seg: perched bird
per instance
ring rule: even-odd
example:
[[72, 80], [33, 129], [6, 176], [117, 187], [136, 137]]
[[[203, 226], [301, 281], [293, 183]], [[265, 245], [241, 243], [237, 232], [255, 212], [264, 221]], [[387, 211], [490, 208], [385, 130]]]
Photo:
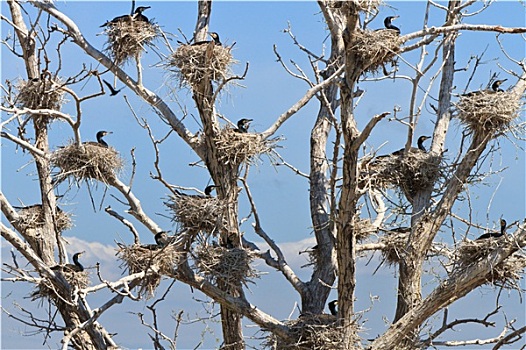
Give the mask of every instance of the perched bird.
[[156, 244], [151, 244], [141, 245], [141, 247], [150, 250], [156, 250], [164, 248], [169, 242], [169, 240], [166, 231], [162, 231], [157, 233], [154, 237]]
[[248, 129], [250, 125], [250, 124], [253, 120], [254, 119], [250, 119], [242, 118], [244, 119], [240, 119], [237, 123], [237, 129], [235, 129], [236, 132], [243, 133], [248, 133]]
[[205, 195], [205, 196], [210, 197], [211, 197], [211, 192], [216, 188], [218, 187], [214, 185], [210, 185], [206, 187], [204, 191]]
[[500, 86], [503, 82], [507, 81], [507, 79], [503, 79], [501, 80], [497, 80], [492, 84], [491, 89], [495, 92], [503, 92], [504, 90], [500, 88]]
[[112, 134], [112, 132], [102, 131], [98, 131], [96, 135], [97, 142], [89, 141], [82, 143], [84, 144], [100, 146], [108, 148], [108, 144], [102, 139], [105, 135]]
[[[418, 148], [412, 147], [409, 150], [409, 152], [428, 152], [423, 144], [426, 140], [432, 138], [429, 136], [420, 136], [417, 141], [417, 144]], [[388, 155], [381, 155], [376, 157], [376, 159], [388, 157], [393, 156], [400, 156], [405, 154], [405, 148], [402, 148]]]
[[81, 255], [85, 253], [85, 251], [81, 251], [83, 252], [78, 252], [73, 255], [73, 260], [74, 264], [57, 265], [50, 268], [54, 271], [75, 272], [80, 272], [84, 271], [84, 267], [83, 266], [78, 260]]
[[152, 7], [148, 6], [139, 6], [141, 7], [137, 7], [132, 16], [133, 19], [137, 21], [148, 22], [149, 22], [149, 20], [145, 15], [141, 14], [146, 10]]
[[489, 232], [482, 235], [477, 238], [476, 240], [480, 240], [485, 239], [492, 237], [497, 238], [503, 236], [505, 233], [507, 224], [506, 220], [502, 219], [500, 221], [500, 232]]
[[400, 16], [389, 16], [384, 19], [384, 25], [386, 29], [389, 29], [394, 30], [399, 34], [401, 33], [400, 29], [392, 24], [392, 21], [399, 17]]
[[206, 195], [202, 195], [198, 194], [192, 195], [181, 192], [176, 189], [174, 190], [176, 193], [178, 195], [182, 197], [200, 198], [201, 199], [209, 198], [211, 197], [211, 193], [214, 189], [215, 188], [219, 187], [214, 185], [208, 185], [204, 190], [204, 194]]
[[214, 40], [208, 40], [196, 42], [190, 45], [195, 46], [200, 45], [207, 44], [213, 41], [214, 41], [214, 44], [218, 46], [222, 46], [219, 36], [216, 32], [209, 32], [208, 35]]
[[336, 300], [332, 300], [332, 301], [328, 303], [328, 307], [330, 311], [333, 316], [337, 316], [337, 312], [338, 313], [336, 308], [338, 304], [338, 301]]
[[[42, 209], [42, 204], [32, 204], [34, 205], [24, 206], [14, 206], [12, 207], [18, 210], [25, 210], [23, 211], [32, 210], [36, 210], [41, 211]], [[62, 212], [62, 211], [57, 205], [56, 210], [58, 212]]]
[[110, 96], [114, 96], [118, 94], [123, 88], [116, 90], [110, 83], [103, 79], [103, 81], [105, 84], [110, 90]]

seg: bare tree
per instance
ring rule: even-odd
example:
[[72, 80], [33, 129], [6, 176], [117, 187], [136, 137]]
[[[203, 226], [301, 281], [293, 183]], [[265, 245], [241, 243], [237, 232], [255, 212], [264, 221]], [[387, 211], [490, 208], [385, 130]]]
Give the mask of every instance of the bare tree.
[[[248, 132], [245, 119], [233, 124], [217, 110], [225, 88], [243, 80], [249, 72], [248, 62], [240, 75], [232, 74], [233, 48], [220, 42], [218, 35], [209, 31], [213, 2], [199, 0], [194, 36], [173, 50], [169, 34], [142, 14], [142, 6], [103, 25], [108, 46], [97, 49], [83, 34], [73, 18], [50, 1], [8, 2], [10, 16], [1, 16], [17, 35], [2, 41], [6, 50], [23, 62], [27, 77], [10, 77], [3, 86], [1, 137], [29, 154], [34, 162], [42, 202], [18, 209], [1, 191], [0, 202], [5, 223], [1, 224], [2, 237], [30, 263], [22, 268], [15, 258], [4, 264], [2, 281], [35, 284], [31, 300], [47, 300], [51, 306], [47, 319], [17, 319], [47, 334], [60, 331], [63, 348], [102, 349], [119, 347], [98, 318], [125, 299], [135, 301], [157, 294], [158, 298], [148, 306], [152, 322], [138, 314], [156, 349], [176, 348], [182, 313], [174, 318], [175, 336], [165, 335], [158, 325], [158, 304], [165, 300], [176, 280], [199, 290], [220, 306], [224, 349], [246, 349], [242, 318], [249, 319], [268, 334], [266, 345], [276, 348], [335, 349], [408, 349], [491, 343], [497, 348], [520, 340], [526, 328], [507, 323], [500, 336], [485, 341], [461, 342], [437, 340], [448, 330], [461, 323], [493, 324], [488, 320], [498, 309], [483, 319], [468, 318], [449, 322], [447, 307], [484, 284], [491, 283], [523, 292], [516, 282], [524, 275], [526, 235], [524, 222], [502, 223], [502, 235], [490, 233], [488, 239], [442, 243], [436, 237], [453, 219], [475, 228], [479, 224], [453, 214], [453, 207], [470, 186], [487, 175], [480, 166], [505, 135], [522, 138], [524, 127], [519, 118], [526, 86], [526, 63], [508, 55], [499, 35], [526, 34], [526, 28], [464, 23], [465, 19], [487, 10], [491, 4], [451, 0], [446, 6], [429, 0], [423, 15], [422, 30], [402, 35], [395, 27], [372, 31], [369, 24], [379, 13], [380, 1], [317, 1], [331, 42], [327, 53], [305, 47], [289, 27], [286, 31], [293, 45], [308, 58], [310, 71], [282, 57], [276, 46], [273, 52], [286, 73], [308, 84], [305, 92], [262, 133]], [[150, 127], [151, 120], [139, 118], [131, 108], [135, 121], [148, 132], [155, 156], [153, 179], [164, 188], [169, 199], [164, 201], [179, 229], [168, 235], [134, 192], [135, 161], [128, 184], [121, 178], [122, 156], [98, 136], [98, 142], [82, 142], [80, 131], [85, 103], [104, 95], [104, 83], [115, 96], [120, 91], [101, 77], [107, 71], [151, 107], [166, 125], [167, 136], [157, 140]], [[115, 247], [129, 274], [113, 282], [103, 278], [97, 266], [98, 284], [91, 283], [76, 254], [70, 265], [62, 234], [71, 224], [71, 217], [57, 206], [57, 189], [87, 186], [97, 182], [121, 195], [112, 199], [129, 207], [122, 212], [109, 206], [104, 210], [133, 234], [134, 244]], [[258, 215], [258, 201], [250, 191], [249, 170], [264, 154], [309, 179], [310, 213], [317, 246], [307, 250], [313, 267], [309, 280], [300, 279]], [[395, 315], [387, 330], [374, 339], [361, 337], [359, 319], [364, 312], [356, 310], [356, 266], [360, 257], [380, 251], [385, 261], [397, 267], [398, 288]], [[502, 81], [493, 76], [487, 88], [467, 93], [455, 87], [457, 38], [465, 31], [497, 33], [495, 43], [516, 68], [506, 72], [514, 82], [508, 90], [499, 88]], [[301, 298], [301, 317], [284, 323], [263, 310], [264, 306], [252, 305], [244, 287], [256, 274], [252, 266], [255, 258], [278, 270]], [[195, 154], [213, 182], [204, 194], [190, 195], [167, 179], [168, 168], [161, 166], [159, 145], [170, 137], [180, 138]], [[310, 139], [310, 172], [305, 175], [276, 152], [281, 126], [314, 99], [319, 104]], [[367, 94], [357, 86], [361, 81], [372, 85], [386, 79], [410, 81], [411, 87], [406, 118], [386, 110], [377, 110], [362, 127], [357, 117], [359, 101]], [[145, 85], [143, 77], [156, 67], [143, 68], [142, 59], [148, 46], [164, 57], [162, 67], [180, 82], [172, 89], [189, 91], [195, 106], [182, 106], [156, 94], [157, 88]], [[407, 127], [407, 138], [402, 149], [386, 156], [370, 146], [371, 134], [388, 118]], [[411, 147], [422, 111], [430, 103], [435, 117], [431, 149]], [[249, 203], [255, 233], [271, 248], [266, 252], [242, 236], [239, 197], [243, 189]], [[63, 64], [70, 59], [61, 53], [69, 45], [82, 50], [85, 63], [78, 73], [61, 77]], [[54, 150], [50, 145], [49, 130], [59, 120], [71, 128], [75, 140]], [[456, 117], [463, 131], [460, 148], [453, 161], [445, 157], [446, 138]], [[424, 296], [422, 284], [427, 259], [442, 269], [430, 293]], [[103, 291], [115, 293], [101, 307], [91, 308], [86, 296]], [[323, 311], [332, 288], [338, 290], [338, 311], [326, 316]], [[155, 235], [156, 244], [141, 244], [136, 224]], [[194, 107], [201, 130], [194, 133], [185, 118]], [[442, 13], [442, 24], [430, 24], [431, 10]], [[172, 282], [160, 296], [158, 287], [163, 276]], [[434, 325], [432, 317], [443, 311], [443, 323]], [[84, 84], [98, 91], [81, 97]], [[90, 61], [104, 66], [104, 73], [90, 67]], [[409, 75], [400, 73], [400, 65], [408, 66]], [[57, 325], [56, 314], [61, 316], [64, 325]], [[475, 76], [480, 56], [472, 72]]]

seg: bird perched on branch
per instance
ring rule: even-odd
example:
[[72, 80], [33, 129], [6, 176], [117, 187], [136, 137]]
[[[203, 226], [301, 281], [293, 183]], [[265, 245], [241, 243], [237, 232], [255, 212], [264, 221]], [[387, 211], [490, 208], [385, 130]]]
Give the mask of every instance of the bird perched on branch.
[[120, 22], [128, 22], [132, 20], [140, 21], [149, 22], [148, 18], [141, 13], [150, 8], [150, 6], [140, 6], [135, 10], [133, 14], [129, 14], [118, 16], [109, 21], [106, 22], [99, 27], [104, 27], [110, 25], [116, 24]]
[[328, 303], [328, 307], [330, 311], [333, 316], [337, 316], [338, 313], [337, 310], [338, 301], [336, 300], [332, 300], [332, 301]]
[[81, 255], [85, 253], [85, 251], [81, 251], [83, 252], [78, 252], [73, 255], [73, 260], [74, 264], [57, 265], [50, 268], [54, 271], [75, 272], [80, 272], [84, 271], [84, 268], [82, 264], [78, 260]]
[[243, 133], [248, 133], [248, 129], [250, 125], [250, 123], [254, 120], [252, 119], [248, 119], [244, 118], [237, 121], [237, 129], [235, 129], [236, 132]]
[[110, 96], [114, 96], [118, 94], [123, 88], [116, 90], [110, 83], [103, 79], [104, 84], [110, 89]]
[[389, 16], [384, 19], [384, 25], [386, 29], [390, 29], [396, 31], [397, 35], [401, 33], [400, 29], [392, 24], [392, 21], [400, 17], [398, 16]]
[[218, 33], [214, 32], [209, 32], [208, 35], [214, 40], [208, 40], [195, 42], [190, 45], [193, 46], [194, 46], [207, 44], [212, 42], [213, 41], [215, 45], [220, 46], [222, 46]]
[[500, 221], [500, 232], [489, 232], [482, 235], [477, 238], [476, 240], [480, 240], [485, 239], [492, 237], [497, 238], [503, 236], [505, 233], [507, 224], [506, 220], [502, 219]]
[[98, 131], [96, 135], [97, 142], [89, 141], [83, 143], [83, 144], [100, 146], [108, 148], [108, 144], [103, 140], [103, 137], [109, 134], [112, 134], [112, 132], [102, 131]]

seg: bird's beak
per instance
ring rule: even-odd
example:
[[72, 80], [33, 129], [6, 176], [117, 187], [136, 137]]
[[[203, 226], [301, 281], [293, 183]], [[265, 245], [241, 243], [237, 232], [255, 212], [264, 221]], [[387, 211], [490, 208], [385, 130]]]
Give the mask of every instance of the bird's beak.
[[114, 134], [112, 133], [114, 132], [110, 131], [105, 134]]
[[85, 251], [81, 251], [83, 252], [79, 252], [79, 255], [81, 255], [85, 254]]
[[394, 20], [400, 17], [399, 15], [395, 15], [397, 16], [393, 16], [392, 19], [393, 20]]
[[249, 122], [253, 121], [253, 119], [247, 119], [248, 123]]

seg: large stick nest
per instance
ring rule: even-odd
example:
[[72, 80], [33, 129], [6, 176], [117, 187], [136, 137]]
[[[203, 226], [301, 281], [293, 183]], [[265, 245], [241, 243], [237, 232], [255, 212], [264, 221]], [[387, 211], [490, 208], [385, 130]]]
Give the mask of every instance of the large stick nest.
[[375, 72], [384, 64], [393, 60], [396, 55], [400, 50], [400, 46], [402, 43], [400, 36], [395, 30], [389, 29], [384, 29], [375, 31], [367, 30], [354, 32], [349, 47], [355, 58], [355, 64], [364, 71], [371, 72]]
[[350, 11], [349, 7], [351, 4], [359, 11], [369, 12], [372, 13], [376, 11], [382, 5], [383, 1], [381, 0], [356, 0], [349, 2], [338, 0], [332, 0], [328, 2], [328, 8], [343, 8], [342, 11]]
[[33, 109], [43, 109], [60, 110], [65, 101], [64, 96], [64, 92], [61, 88], [60, 82], [54, 82], [50, 79], [46, 77], [35, 81], [31, 80], [27, 81], [21, 80], [17, 83], [16, 87], [18, 91], [17, 101], [18, 107]]
[[180, 223], [184, 228], [214, 234], [219, 232], [226, 224], [224, 216], [226, 209], [226, 202], [214, 197], [202, 197], [196, 196], [174, 195], [165, 204], [174, 212], [174, 220]]
[[362, 162], [360, 172], [360, 187], [365, 188], [371, 187], [376, 188], [384, 188], [394, 186], [400, 188], [408, 199], [411, 201], [415, 194], [432, 186], [441, 174], [440, 157], [435, 155], [411, 148], [409, 151], [399, 155], [391, 155], [369, 161]]
[[235, 61], [231, 53], [231, 48], [227, 48], [220, 45], [215, 45], [212, 40], [209, 44], [195, 45], [180, 45], [177, 49], [170, 57], [168, 61], [165, 65], [167, 69], [174, 73], [182, 86], [186, 83], [192, 86], [196, 86], [206, 77], [213, 81], [217, 82], [226, 79], [230, 73], [230, 67]]
[[237, 130], [225, 126], [219, 133], [214, 142], [218, 151], [222, 164], [231, 164], [235, 166], [243, 163], [254, 164], [260, 157], [263, 154], [271, 155], [281, 138], [279, 137], [268, 139], [263, 139], [261, 134], [253, 133], [242, 133], [235, 131]]
[[[72, 299], [74, 296], [67, 296], [61, 295], [62, 291], [52, 284], [49, 279], [43, 278], [36, 288], [35, 292], [31, 296], [33, 300], [46, 297], [53, 299], [57, 297], [65, 299]], [[71, 287], [71, 291], [79, 290], [85, 288], [89, 285], [89, 275], [87, 271], [78, 272], [69, 270], [65, 268], [60, 271], [56, 271], [55, 273], [59, 273], [63, 275], [65, 279]]]
[[162, 248], [154, 249], [149, 249], [140, 245], [136, 244], [129, 246], [119, 243], [118, 244], [117, 254], [123, 262], [123, 266], [128, 270], [129, 274], [139, 273], [143, 271], [147, 272], [146, 277], [140, 282], [140, 294], [147, 298], [153, 297], [155, 290], [159, 285], [161, 281], [162, 275], [173, 277], [176, 266], [185, 255], [174, 245], [168, 245]]
[[222, 282], [235, 288], [240, 281], [246, 286], [249, 280], [260, 276], [250, 265], [256, 257], [253, 252], [240, 248], [233, 248], [229, 249], [224, 247], [205, 244], [196, 245], [194, 252], [194, 267], [206, 278], [212, 283]]
[[133, 58], [138, 59], [143, 51], [145, 50], [145, 46], [151, 45], [154, 40], [160, 35], [160, 30], [158, 25], [145, 21], [135, 20], [130, 18], [129, 20], [110, 23], [105, 27], [104, 32], [108, 37], [106, 45], [106, 49], [116, 65], [120, 65], [124, 64], [129, 60]]
[[384, 259], [389, 265], [393, 265], [399, 263], [406, 250], [408, 237], [409, 237], [409, 232], [388, 231], [386, 230], [384, 235], [380, 239], [380, 243], [382, 243], [386, 246], [382, 250], [382, 255]]
[[54, 182], [59, 183], [69, 177], [73, 177], [79, 184], [83, 180], [91, 179], [100, 181], [106, 184], [110, 183], [117, 173], [123, 169], [124, 162], [117, 151], [111, 147], [106, 147], [93, 143], [85, 143], [80, 146], [75, 144], [71, 144], [59, 149], [52, 154], [51, 158], [51, 162], [54, 167], [60, 168], [60, 170], [55, 176]]
[[[41, 205], [35, 205], [29, 207], [23, 208], [18, 211], [19, 216], [17, 224], [24, 229], [33, 229], [41, 227], [45, 224], [43, 209]], [[57, 231], [61, 232], [66, 230], [72, 227], [71, 215], [57, 208], [55, 212], [55, 218], [54, 225]]]
[[[492, 251], [507, 244], [512, 244], [513, 240], [511, 236], [506, 235], [498, 238], [490, 238], [470, 241], [466, 240], [461, 243], [456, 254], [456, 265], [458, 270], [463, 270], [467, 267], [487, 257]], [[521, 279], [526, 267], [526, 257], [521, 253], [515, 253], [496, 266], [488, 266], [488, 271], [487, 282], [507, 288], [514, 289], [520, 289], [518, 282]]]
[[509, 92], [497, 92], [489, 90], [483, 90], [461, 96], [456, 106], [458, 113], [458, 118], [470, 129], [476, 132], [483, 133], [493, 133], [507, 129], [512, 121], [519, 116], [519, 112], [521, 108], [520, 96]]
[[[337, 317], [332, 315], [323, 315], [302, 315], [298, 319], [286, 322], [291, 330], [290, 334], [292, 339], [284, 339], [272, 334], [269, 336], [266, 346], [276, 349], [293, 349], [302, 350], [304, 349], [323, 350], [344, 349], [342, 343], [343, 328], [337, 325]], [[357, 337], [354, 342], [358, 344], [359, 340]], [[356, 327], [355, 323], [350, 327]]]

